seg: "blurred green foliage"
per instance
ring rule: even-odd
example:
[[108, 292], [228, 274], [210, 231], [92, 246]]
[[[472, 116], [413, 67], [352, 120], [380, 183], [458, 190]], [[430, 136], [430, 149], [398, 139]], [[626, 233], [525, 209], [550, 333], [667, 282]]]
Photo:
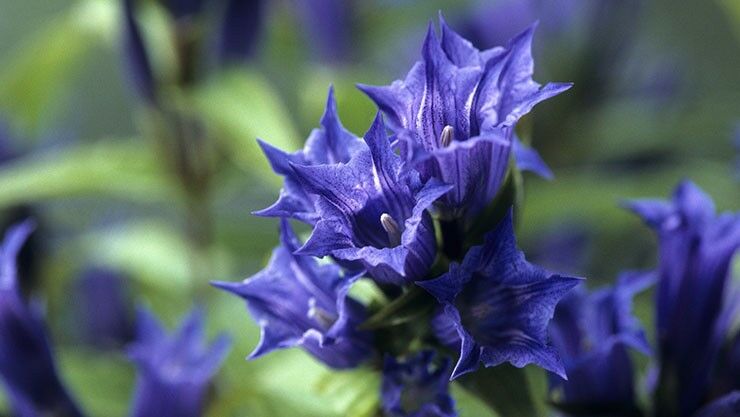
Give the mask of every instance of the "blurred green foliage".
[[[147, 139], [152, 134], [151, 119], [127, 88], [119, 45], [119, 3], [113, 0], [48, 1], [44, 0], [0, 0], [0, 114], [12, 125], [21, 157], [0, 167], [0, 209], [29, 204], [40, 219], [47, 248], [42, 259], [42, 280], [34, 292], [48, 302], [48, 324], [59, 355], [61, 372], [90, 416], [125, 416], [135, 373], [122, 352], [96, 351], [70, 336], [69, 327], [74, 325], [68, 296], [79, 273], [86, 265], [106, 265], [127, 272], [136, 301], [149, 304], [170, 325], [197, 300], [206, 306], [212, 334], [226, 329], [236, 341], [213, 390], [209, 416], [374, 416], [378, 401], [379, 374], [368, 370], [332, 373], [298, 350], [279, 352], [253, 362], [243, 360], [259, 339], [258, 330], [239, 301], [207, 287], [209, 279], [237, 280], [256, 272], [264, 263], [277, 240], [276, 221], [252, 217], [249, 212], [267, 206], [276, 198], [281, 179], [270, 171], [254, 139], [258, 137], [286, 150], [297, 149], [321, 116], [328, 84], [334, 83], [343, 121], [354, 133], [363, 134], [376, 109], [352, 86], [356, 82], [383, 84], [400, 77], [416, 58], [427, 20], [442, 9], [453, 23], [467, 12], [467, 1], [358, 1], [353, 59], [339, 65], [327, 65], [312, 57], [289, 0], [270, 2], [259, 54], [248, 67], [215, 73], [195, 88], [171, 97], [178, 106], [200, 117], [216, 144], [219, 166], [208, 198], [214, 237], [202, 254], [208, 270], [193, 269], [186, 203], [166, 164], [167, 156]], [[605, 101], [589, 107], [577, 101], [579, 84], [570, 94], [537, 107], [526, 134], [554, 169], [556, 180], [549, 182], [525, 175], [526, 190], [520, 231], [523, 248], [535, 246], [543, 229], [574, 219], [592, 234], [591, 259], [581, 272], [596, 283], [609, 281], [621, 269], [649, 267], [655, 263], [655, 241], [636, 219], [617, 206], [625, 198], [667, 195], [680, 178], [691, 178], [713, 195], [722, 210], [740, 207], [740, 185], [732, 175], [731, 130], [740, 113], [740, 2], [729, 0], [715, 2], [656, 0], [646, 2], [633, 52], [624, 57]], [[680, 88], [665, 101], [653, 102], [633, 92], [633, 69], [651, 61], [645, 57], [666, 59], [680, 75]], [[572, 80], [576, 65], [553, 44], [538, 64], [538, 80]], [[165, 70], [170, 64], [161, 15], [144, 15], [156, 65]], [[492, 416], [493, 412], [456, 384], [453, 389], [462, 416]], [[527, 375], [540, 408], [546, 399], [543, 372], [528, 368]], [[637, 305], [642, 318], [650, 320], [647, 295]]]

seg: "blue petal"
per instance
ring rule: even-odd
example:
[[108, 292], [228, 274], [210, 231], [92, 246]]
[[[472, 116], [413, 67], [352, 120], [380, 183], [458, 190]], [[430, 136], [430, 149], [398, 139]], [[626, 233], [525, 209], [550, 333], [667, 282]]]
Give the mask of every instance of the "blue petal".
[[[517, 249], [513, 229], [511, 210], [493, 232], [486, 235], [484, 246], [470, 248], [461, 266], [453, 264], [448, 273], [434, 280], [417, 283], [436, 297], [444, 306], [443, 315], [436, 317], [434, 328], [439, 338], [446, 344], [450, 344], [449, 327], [453, 326], [458, 330], [460, 358], [454, 372], [453, 377], [475, 370], [481, 361], [487, 366], [495, 366], [507, 361], [518, 368], [533, 363], [564, 377], [565, 372], [555, 349], [547, 344], [547, 326], [552, 317], [556, 304], [570, 290], [580, 282], [578, 278], [564, 277], [550, 274], [526, 261], [522, 253]], [[450, 323], [446, 326], [439, 322], [446, 318]]]
[[250, 312], [261, 328], [261, 340], [249, 359], [263, 355], [277, 349], [300, 346], [325, 364], [337, 368], [352, 368], [370, 355], [370, 334], [356, 331], [357, 326], [365, 319], [366, 314], [363, 307], [348, 296], [349, 289], [357, 277], [344, 277], [342, 271], [334, 265], [321, 265], [313, 258], [299, 254], [301, 244], [284, 218], [281, 222], [281, 245], [275, 249], [267, 267], [254, 276], [241, 283], [230, 283], [216, 282], [212, 284], [245, 299]]
[[552, 180], [554, 177], [553, 173], [541, 157], [537, 151], [522, 144], [518, 137], [515, 136], [513, 140], [513, 152], [517, 167], [518, 168], [523, 171], [529, 171], [534, 173], [545, 179]]
[[223, 63], [236, 63], [241, 62], [252, 57], [257, 43], [259, 33], [262, 27], [264, 0], [227, 0], [227, 4], [222, 18], [218, 51], [219, 57]]
[[740, 391], [734, 391], [718, 399], [699, 410], [693, 417], [738, 417], [740, 414]]

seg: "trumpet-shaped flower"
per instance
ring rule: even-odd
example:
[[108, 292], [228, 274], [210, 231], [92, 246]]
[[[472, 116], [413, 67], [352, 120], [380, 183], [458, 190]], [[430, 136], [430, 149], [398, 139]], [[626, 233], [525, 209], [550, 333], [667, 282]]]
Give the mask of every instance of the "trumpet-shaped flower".
[[255, 358], [277, 349], [300, 346], [319, 360], [334, 368], [351, 368], [368, 358], [371, 352], [370, 335], [355, 329], [366, 319], [364, 307], [349, 296], [348, 291], [354, 281], [354, 277], [344, 277], [340, 268], [332, 264], [320, 264], [313, 257], [294, 254], [301, 244], [290, 228], [287, 220], [281, 220], [281, 245], [275, 249], [268, 265], [264, 270], [240, 283], [217, 282], [213, 284], [246, 300], [250, 312], [261, 327], [261, 341], [249, 358]]
[[516, 248], [511, 210], [495, 230], [486, 235], [484, 245], [470, 248], [462, 264], [451, 264], [449, 272], [433, 280], [416, 282], [434, 296], [442, 305], [432, 324], [440, 341], [460, 349], [460, 356], [451, 378], [476, 370], [481, 362], [488, 367], [508, 362], [519, 368], [532, 363], [565, 378], [565, 371], [556, 349], [548, 344], [547, 328], [557, 303], [567, 292], [579, 283], [580, 279], [552, 274], [526, 261], [522, 252]]
[[[554, 83], [543, 86], [532, 80], [533, 68], [531, 45], [534, 27], [513, 39], [506, 48], [499, 47], [481, 51], [448, 27], [440, 16], [441, 40], [430, 25], [422, 52], [422, 60], [416, 63], [403, 81], [396, 81], [389, 86], [382, 87], [359, 85], [360, 89], [370, 96], [387, 116], [388, 125], [399, 135], [401, 154], [419, 170], [422, 180], [435, 178], [455, 186], [438, 204], [443, 216], [455, 218], [476, 215], [495, 196], [507, 172], [514, 139], [512, 135], [515, 124], [537, 104], [568, 89], [570, 84]], [[518, 145], [516, 154], [523, 158], [522, 164], [547, 175], [548, 169], [532, 151]]]
[[259, 142], [273, 170], [285, 178], [284, 185], [277, 202], [265, 209], [256, 212], [255, 215], [270, 217], [290, 217], [313, 225], [317, 221], [316, 204], [316, 197], [311, 195], [305, 190], [291, 164], [306, 165], [317, 165], [347, 163], [351, 157], [361, 150], [366, 148], [361, 140], [344, 128], [338, 116], [337, 107], [332, 86], [329, 90], [325, 112], [321, 119], [321, 128], [312, 131], [303, 149], [292, 153], [288, 153], [276, 148], [261, 140]]
[[583, 285], [578, 287], [558, 303], [550, 329], [552, 343], [558, 350], [563, 361], [568, 381], [556, 376], [550, 377], [550, 390], [556, 394], [555, 403], [568, 409], [588, 410], [594, 413], [629, 413], [637, 409], [634, 394], [634, 376], [632, 364], [626, 348], [630, 347], [648, 355], [650, 350], [642, 328], [632, 313], [632, 297], [654, 280], [653, 274], [629, 272], [622, 275], [615, 286], [588, 293]]
[[365, 135], [366, 149], [355, 154], [346, 164], [322, 165], [291, 165], [305, 190], [318, 196], [317, 205], [318, 220], [309, 239], [299, 252], [304, 255], [323, 256], [330, 255], [342, 261], [361, 263], [376, 281], [386, 284], [402, 284], [424, 278], [436, 255], [436, 244], [433, 221], [427, 209], [436, 200], [451, 188], [434, 180], [422, 185], [417, 171], [408, 169], [393, 151], [381, 117], [379, 113], [370, 129]]
[[0, 375], [7, 389], [10, 403], [16, 414], [22, 417], [34, 417], [42, 415], [77, 417], [82, 415], [74, 402], [68, 394], [57, 374], [54, 357], [48, 341], [40, 313], [33, 305], [29, 305], [23, 300], [18, 288], [16, 256], [34, 228], [28, 221], [12, 227], [8, 232], [0, 249]]
[[[701, 404], [706, 395], [718, 353], [731, 325], [730, 315], [725, 311], [732, 311], [740, 301], [739, 297], [730, 296], [728, 275], [732, 258], [740, 246], [740, 215], [736, 213], [716, 214], [712, 199], [691, 182], [685, 181], [678, 186], [671, 201], [644, 200], [630, 203], [629, 207], [640, 216], [658, 235], [660, 247], [656, 301], [656, 324], [660, 374], [658, 381], [663, 415], [690, 416]], [[664, 403], [668, 396], [677, 402], [671, 405]]]
[[205, 398], [210, 381], [222, 363], [230, 346], [230, 339], [223, 334], [209, 346], [205, 345], [202, 312], [196, 308], [183, 322], [178, 330], [173, 334], [168, 336], [159, 321], [149, 312], [142, 309], [138, 315], [138, 331], [137, 338], [128, 349], [129, 355], [138, 368], [138, 373], [131, 412], [131, 417], [198, 417], [203, 414]]

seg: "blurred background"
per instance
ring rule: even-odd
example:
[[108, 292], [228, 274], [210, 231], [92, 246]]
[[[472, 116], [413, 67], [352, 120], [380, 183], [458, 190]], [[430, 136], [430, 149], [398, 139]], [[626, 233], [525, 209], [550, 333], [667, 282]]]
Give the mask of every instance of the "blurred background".
[[[427, 23], [442, 10], [448, 22], [482, 49], [500, 45], [539, 19], [534, 49], [537, 81], [573, 81], [574, 89], [537, 107], [522, 123], [521, 135], [538, 149], [555, 174], [553, 182], [525, 175], [524, 211], [519, 223], [520, 243], [530, 257], [552, 269], [586, 276], [594, 286], [611, 281], [620, 270], [654, 266], [656, 245], [650, 232], [618, 205], [624, 198], [667, 197], [679, 180], [690, 177], [714, 197], [720, 210], [740, 208], [740, 0], [603, 0], [272, 0], [248, 1], [204, 0], [202, 6], [180, 11], [163, 0], [136, 1], [127, 20], [122, 0], [0, 0], [0, 222], [3, 226], [30, 216], [40, 225], [21, 257], [23, 288], [27, 296], [42, 300], [63, 377], [90, 416], [126, 416], [135, 373], [122, 348], [131, 339], [134, 305], [148, 305], [171, 327], [196, 303], [205, 306], [211, 334], [227, 330], [236, 341], [213, 389], [208, 416], [367, 416], [377, 403], [378, 377], [367, 371], [331, 373], [298, 350], [274, 353], [256, 362], [244, 361], [260, 334], [240, 301], [208, 287], [209, 280], [240, 280], [260, 270], [277, 240], [277, 221], [249, 215], [275, 201], [282, 181], [269, 168], [254, 140], [258, 137], [286, 150], [297, 150], [321, 117], [329, 84], [334, 84], [343, 123], [357, 135], [363, 134], [375, 113], [374, 105], [354, 87], [354, 83], [385, 84], [404, 76], [419, 54]], [[456, 391], [463, 415], [485, 415], [472, 400]], [[651, 319], [646, 302], [637, 305], [645, 321]], [[145, 49], [137, 52], [132, 23]]]

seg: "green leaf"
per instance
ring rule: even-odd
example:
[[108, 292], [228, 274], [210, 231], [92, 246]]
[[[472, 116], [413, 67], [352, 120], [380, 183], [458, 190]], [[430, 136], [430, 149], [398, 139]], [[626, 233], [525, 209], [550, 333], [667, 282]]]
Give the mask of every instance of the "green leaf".
[[459, 413], [459, 417], [498, 417], [499, 415], [495, 412], [480, 399], [464, 388], [461, 384], [455, 382], [450, 385], [451, 389], [451, 394], [455, 400], [456, 404], [456, 409]]
[[208, 254], [210, 276], [194, 277], [192, 273], [192, 251], [188, 246], [181, 231], [161, 221], [151, 220], [125, 224], [113, 228], [101, 230], [82, 237], [82, 243], [85, 253], [99, 263], [116, 267], [128, 272], [143, 283], [166, 292], [187, 292], [195, 286], [205, 285], [207, 281], [216, 277], [229, 275], [231, 269], [231, 259], [226, 250], [220, 247], [213, 247]]
[[61, 375], [72, 396], [78, 400], [86, 415], [93, 416], [124, 416], [128, 410], [132, 390], [134, 375], [133, 366], [118, 355], [71, 347], [57, 349]]
[[222, 75], [196, 91], [193, 98], [197, 108], [215, 134], [215, 138], [220, 141], [228, 156], [245, 171], [259, 174], [275, 184], [280, 184], [282, 180], [272, 172], [256, 141], [258, 137], [279, 148], [289, 151], [297, 149], [302, 141], [294, 126], [287, 110], [267, 79], [257, 72], [242, 70]]
[[532, 392], [526, 371], [507, 364], [489, 368], [483, 368], [462, 377], [459, 381], [467, 390], [502, 416], [536, 417], [541, 415], [536, 399]]
[[65, 86], [70, 85], [69, 80], [82, 65], [86, 56], [101, 40], [110, 39], [116, 20], [115, 2], [99, 0], [88, 0], [60, 15], [19, 48], [0, 71], [0, 109], [14, 116], [25, 130], [36, 130], [49, 114], [49, 106], [59, 99]]
[[109, 140], [98, 143], [82, 145], [72, 149], [58, 151], [50, 151], [40, 155], [32, 155], [16, 160], [0, 168], [0, 209], [14, 204], [87, 195], [108, 195], [135, 201], [154, 202], [167, 202], [175, 198], [165, 177], [148, 147], [135, 140]]
[[431, 298], [427, 292], [415, 286], [385, 306], [358, 327], [363, 330], [374, 330], [382, 328], [397, 326], [420, 318], [429, 312], [434, 305]]
[[731, 21], [734, 31], [740, 40], [740, 1], [734, 0], [718, 0], [720, 4], [724, 6], [728, 13], [726, 15]]

